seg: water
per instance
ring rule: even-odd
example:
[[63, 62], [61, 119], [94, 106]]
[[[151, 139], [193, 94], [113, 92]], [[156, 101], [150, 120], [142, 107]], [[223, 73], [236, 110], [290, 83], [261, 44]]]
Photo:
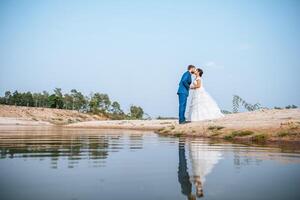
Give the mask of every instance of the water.
[[226, 143], [194, 138], [175, 138], [159, 136], [151, 132], [108, 130], [86, 130], [31, 128], [23, 127], [19, 128], [13, 127], [0, 131], [0, 199], [5, 200], [21, 199], [26, 200], [80, 199], [127, 200], [151, 200], [216, 199], [228, 200], [239, 199], [273, 199], [300, 199], [300, 154], [276, 148], [260, 147], [251, 147], [243, 145]]

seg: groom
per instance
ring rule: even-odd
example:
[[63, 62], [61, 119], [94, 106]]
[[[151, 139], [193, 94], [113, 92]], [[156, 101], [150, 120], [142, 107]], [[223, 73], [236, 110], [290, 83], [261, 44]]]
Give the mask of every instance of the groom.
[[185, 118], [185, 112], [186, 108], [187, 100], [189, 93], [190, 85], [192, 81], [191, 74], [195, 73], [196, 67], [192, 65], [189, 65], [187, 70], [182, 76], [177, 93], [179, 98], [179, 124], [183, 124], [186, 123]]

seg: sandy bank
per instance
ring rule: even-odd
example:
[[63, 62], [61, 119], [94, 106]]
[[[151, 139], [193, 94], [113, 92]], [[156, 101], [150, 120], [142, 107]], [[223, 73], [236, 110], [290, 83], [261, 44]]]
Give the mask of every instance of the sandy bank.
[[81, 122], [67, 125], [66, 127], [81, 128], [95, 128], [114, 129], [122, 129], [143, 130], [158, 130], [169, 126], [173, 126], [177, 124], [177, 120], [107, 120], [105, 121], [93, 121]]
[[31, 120], [27, 118], [21, 118], [5, 117], [0, 117], [0, 126], [11, 126], [15, 125], [26, 126], [51, 126], [53, 125], [49, 122], [43, 121], [37, 121]]
[[276, 110], [274, 109], [225, 115], [225, 117], [217, 120], [197, 122], [190, 123], [183, 125], [179, 125], [176, 120], [107, 120], [98, 116], [80, 113], [76, 111], [42, 108], [33, 108], [9, 106], [0, 105], [0, 128], [6, 125], [48, 126], [52, 125], [62, 125], [66, 128], [74, 128], [113, 129], [146, 130], [153, 130], [162, 135], [185, 136], [194, 136], [221, 139], [225, 139], [231, 141], [252, 141], [256, 142], [275, 141], [292, 141], [300, 142], [300, 109], [290, 109]]
[[245, 140], [257, 142], [272, 141], [300, 141], [300, 109], [291, 109], [279, 110], [271, 109], [269, 110], [262, 110], [251, 112], [232, 114], [227, 115], [223, 118], [211, 121], [195, 122], [182, 125], [169, 126], [159, 130], [158, 133], [168, 135], [173, 135], [180, 136], [184, 135], [191, 136], [196, 136], [227, 139], [232, 141]]
[[20, 106], [16, 106], [0, 105], [0, 125], [7, 124], [20, 124], [24, 125], [39, 124], [47, 123], [47, 125], [51, 124], [58, 125], [67, 124], [77, 122], [96, 120], [103, 120], [107, 118], [96, 115], [81, 113], [77, 111], [69, 110], [56, 109], [46, 108], [26, 107]]

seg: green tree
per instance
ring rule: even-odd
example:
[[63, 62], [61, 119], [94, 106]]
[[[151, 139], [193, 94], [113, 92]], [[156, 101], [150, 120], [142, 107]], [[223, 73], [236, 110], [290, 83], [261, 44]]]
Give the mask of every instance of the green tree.
[[39, 99], [40, 93], [33, 93], [32, 95], [34, 103], [34, 107], [39, 107], [40, 103], [40, 97]]
[[142, 119], [144, 114], [144, 112], [142, 108], [141, 107], [132, 105], [130, 108], [130, 117], [133, 119]]
[[48, 104], [49, 93], [47, 91], [43, 91], [42, 95], [41, 96], [41, 106], [44, 107], [50, 107]]
[[111, 113], [116, 114], [123, 114], [124, 113], [121, 108], [120, 104], [116, 101], [114, 101], [111, 106]]
[[5, 104], [10, 105], [11, 104], [11, 100], [12, 96], [10, 91], [6, 91], [5, 93], [5, 97], [4, 98]]
[[15, 106], [20, 105], [21, 105], [21, 94], [16, 90], [13, 94], [11, 98], [12, 100], [11, 106], [12, 105], [17, 105]]
[[65, 109], [73, 110], [74, 108], [74, 101], [72, 95], [66, 94], [65, 94], [63, 98], [64, 106]]
[[22, 94], [23, 98], [22, 100], [23, 104], [22, 104], [23, 106], [32, 107], [34, 106], [33, 96], [32, 96], [31, 92], [27, 92]]
[[115, 101], [111, 104], [110, 113], [110, 118], [115, 120], [119, 120], [127, 118], [126, 117], [126, 116], [122, 109], [121, 108], [120, 104], [116, 101]]
[[48, 104], [50, 108], [56, 108], [57, 104], [56, 106], [57, 102], [57, 99], [55, 98], [57, 98], [55, 94], [53, 94], [49, 96], [48, 99]]
[[55, 99], [56, 103], [56, 108], [61, 109], [63, 108], [63, 95], [61, 89], [62, 88], [55, 88], [54, 91], [56, 98], [55, 97], [56, 101]]
[[80, 109], [84, 109], [86, 107], [86, 103], [87, 103], [85, 98], [83, 94], [75, 89], [72, 89], [71, 91], [71, 95], [73, 99], [73, 109], [80, 110]]
[[99, 107], [99, 101], [97, 96], [97, 92], [96, 94], [91, 94], [91, 97], [89, 103], [89, 107], [91, 112], [96, 114], [97, 113], [99, 112], [98, 105]]
[[93, 113], [97, 113], [100, 112], [104, 114], [106, 114], [107, 113], [109, 108], [111, 104], [109, 97], [107, 94], [95, 93], [96, 94], [92, 94], [91, 99], [89, 105], [90, 109]]
[[284, 108], [286, 109], [294, 109], [298, 107], [295, 105], [289, 105]]
[[5, 99], [4, 97], [0, 97], [0, 104], [6, 104]]
[[50, 108], [61, 108], [59, 109], [63, 108], [63, 104], [61, 99], [57, 96], [54, 94], [53, 94], [49, 96], [48, 99], [48, 104]]
[[[50, 94], [46, 91], [36, 93], [26, 92], [18, 92], [17, 90], [12, 93], [10, 91], [6, 91], [3, 97], [0, 97], [0, 104], [4, 104], [20, 106], [46, 107], [64, 109], [75, 109], [82, 112], [87, 112], [89, 111], [97, 114], [101, 113], [108, 117], [112, 119], [141, 119], [144, 117], [150, 118], [143, 110], [140, 106], [130, 106], [130, 113], [126, 114], [123, 111], [119, 102], [116, 101], [112, 102], [107, 94], [99, 93], [91, 94], [90, 98], [85, 96], [80, 92], [75, 89], [71, 89], [70, 93], [63, 94], [61, 88], [55, 88], [53, 94], [49, 95]], [[295, 107], [293, 104], [291, 108]]]
[[[46, 104], [47, 106], [47, 101], [49, 99], [44, 100], [46, 99], [43, 98], [45, 98], [43, 93], [33, 93], [32, 95], [35, 108], [36, 107], [47, 107]], [[48, 96], [46, 97], [48, 98]]]

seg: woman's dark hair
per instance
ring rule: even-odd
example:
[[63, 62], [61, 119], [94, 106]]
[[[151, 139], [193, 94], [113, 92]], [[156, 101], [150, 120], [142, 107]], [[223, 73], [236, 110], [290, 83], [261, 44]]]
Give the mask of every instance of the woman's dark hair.
[[199, 75], [201, 78], [203, 74], [203, 70], [199, 68], [197, 68], [197, 70], [199, 74]]

